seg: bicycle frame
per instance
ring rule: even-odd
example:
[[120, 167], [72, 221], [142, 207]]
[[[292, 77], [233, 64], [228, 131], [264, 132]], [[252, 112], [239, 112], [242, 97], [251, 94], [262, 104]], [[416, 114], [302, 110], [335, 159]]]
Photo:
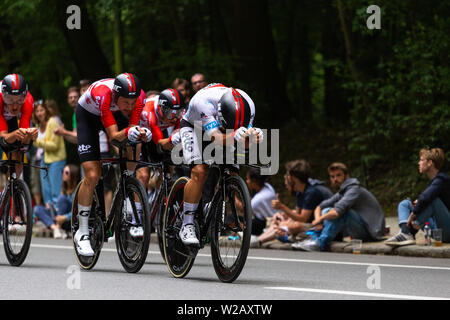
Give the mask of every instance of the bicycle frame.
[[[226, 165], [212, 164], [209, 169], [215, 169], [219, 171], [219, 176], [214, 188], [218, 188], [213, 197], [211, 201], [211, 204], [216, 202], [217, 198], [222, 195], [222, 199], [226, 199], [226, 180], [231, 174], [229, 169]], [[213, 219], [213, 214], [211, 214], [211, 206], [209, 207], [208, 212], [204, 213], [200, 206], [199, 207], [198, 212], [199, 216], [200, 238], [200, 248], [204, 247], [206, 243], [206, 238]], [[248, 167], [261, 168], [266, 166], [262, 166], [245, 164], [241, 164]], [[222, 214], [225, 215], [225, 205], [222, 208]], [[229, 205], [234, 206], [234, 202], [232, 200]], [[236, 212], [236, 208], [233, 208], [232, 212]]]
[[116, 190], [115, 190], [111, 204], [110, 213], [106, 219], [106, 211], [104, 198], [104, 194], [103, 177], [101, 177], [95, 189], [96, 191], [98, 203], [95, 214], [101, 218], [103, 222], [104, 226], [104, 241], [107, 242], [109, 237], [112, 237], [114, 234], [114, 214], [111, 214], [111, 209], [117, 205], [117, 195], [120, 191], [125, 200], [125, 177], [129, 174], [127, 168], [127, 162], [131, 162], [125, 157], [123, 157], [123, 151], [125, 143], [112, 143], [119, 148], [119, 158], [109, 158], [100, 160], [101, 163], [111, 165], [119, 163], [120, 172], [119, 179]]
[[3, 216], [4, 209], [5, 203], [5, 199], [8, 192], [11, 192], [11, 200], [14, 204], [14, 192], [11, 191], [14, 190], [14, 184], [17, 179], [16, 166], [17, 164], [25, 166], [28, 166], [41, 169], [42, 170], [46, 170], [46, 174], [48, 174], [48, 167], [43, 167], [37, 166], [21, 161], [16, 160], [12, 160], [12, 153], [19, 152], [23, 154], [24, 150], [23, 146], [19, 145], [11, 148], [11, 145], [7, 151], [7, 160], [0, 160], [0, 167], [6, 165], [8, 169], [8, 178], [9, 176], [8, 182], [5, 186], [4, 190], [1, 194], [0, 203], [0, 220]]
[[[114, 236], [114, 214], [111, 214], [111, 209], [118, 205], [117, 201], [119, 192], [121, 193], [122, 199], [126, 199], [125, 185], [127, 176], [132, 175], [127, 168], [127, 163], [138, 163], [151, 166], [159, 166], [159, 164], [148, 163], [143, 161], [134, 160], [130, 160], [123, 156], [125, 148], [126, 151], [127, 140], [120, 142], [113, 140], [112, 144], [119, 148], [119, 154], [118, 158], [109, 158], [100, 160], [101, 163], [112, 165], [118, 163], [120, 171], [116, 190], [115, 190], [111, 204], [110, 213], [106, 219], [106, 211], [104, 199], [103, 177], [101, 177], [95, 189], [97, 195], [97, 199], [100, 205], [96, 209], [96, 214], [102, 219], [104, 226], [104, 241], [107, 242], [108, 238]], [[135, 145], [132, 145], [134, 158], [136, 154]], [[152, 207], [151, 212], [153, 213], [154, 208]]]

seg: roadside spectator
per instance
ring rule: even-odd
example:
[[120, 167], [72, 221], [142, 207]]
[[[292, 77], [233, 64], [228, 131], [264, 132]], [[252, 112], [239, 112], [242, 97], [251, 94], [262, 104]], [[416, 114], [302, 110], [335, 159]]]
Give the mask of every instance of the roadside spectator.
[[146, 92], [146, 98], [148, 99], [159, 95], [160, 93], [160, 91], [154, 90], [150, 90]]
[[35, 142], [35, 146], [43, 148], [44, 151], [41, 160], [41, 166], [48, 166], [48, 174], [43, 170], [41, 170], [41, 185], [43, 200], [45, 205], [48, 206], [56, 204], [59, 195], [61, 191], [62, 171], [66, 162], [66, 152], [64, 140], [63, 138], [54, 134], [54, 131], [59, 125], [57, 120], [49, 111], [48, 105], [54, 103], [46, 101], [41, 105], [37, 106], [34, 110], [35, 117], [38, 124], [38, 137]]
[[191, 78], [191, 84], [193, 91], [194, 94], [203, 88], [207, 86], [208, 83], [204, 75], [200, 73], [195, 73]]
[[172, 83], [172, 84], [171, 88], [173, 88], [179, 91], [180, 91], [184, 98], [184, 103], [185, 101], [186, 109], [189, 105], [189, 103], [191, 96], [190, 83], [185, 79], [180, 78], [176, 78]]
[[[32, 194], [35, 205], [40, 205], [42, 202], [42, 195], [40, 177], [40, 169], [38, 168], [31, 167], [30, 178], [30, 190]], [[32, 165], [39, 166], [41, 165], [41, 161], [44, 151], [42, 147], [38, 148], [33, 145], [32, 148], [33, 154], [32, 152], [31, 161]], [[32, 119], [33, 125], [39, 126], [39, 122], [36, 117], [35, 113], [34, 111]], [[34, 102], [34, 110], [39, 106], [43, 105], [43, 99]], [[45, 136], [45, 132], [38, 131], [38, 138], [42, 138]]]
[[260, 244], [273, 240], [276, 238], [283, 242], [289, 242], [289, 235], [295, 236], [301, 232], [307, 231], [313, 219], [313, 210], [319, 203], [331, 195], [331, 190], [324, 194], [315, 186], [311, 185], [310, 180], [311, 171], [310, 164], [304, 160], [297, 160], [289, 162], [285, 165], [286, 171], [284, 178], [286, 187], [290, 193], [296, 197], [296, 205], [295, 209], [291, 209], [280, 201], [277, 194], [276, 199], [272, 200], [272, 204], [273, 208], [281, 211], [274, 214], [272, 225], [261, 235], [256, 239], [252, 238], [252, 246], [256, 247]]
[[[304, 160], [296, 160], [291, 164], [287, 174], [288, 181], [296, 192], [296, 209], [292, 210], [278, 200], [273, 201], [273, 205], [275, 209], [282, 210], [291, 220], [283, 226], [276, 227], [276, 231], [277, 235], [281, 236], [281, 240], [287, 241], [288, 234], [296, 235], [307, 230], [311, 226], [311, 222], [315, 219], [313, 213], [315, 208], [324, 200], [329, 198], [333, 195], [330, 190], [324, 186], [321, 190], [317, 186], [321, 181], [310, 179], [311, 171], [310, 164]], [[311, 182], [315, 184], [314, 186]]]
[[55, 100], [48, 100], [46, 101], [49, 112], [57, 121], [59, 125], [62, 125], [63, 123], [61, 119], [61, 114], [59, 110], [59, 108]]
[[385, 231], [385, 221], [382, 209], [376, 198], [366, 189], [362, 187], [359, 181], [355, 178], [350, 178], [347, 167], [341, 163], [334, 163], [329, 166], [328, 171], [332, 184], [340, 190], [330, 198], [321, 202], [314, 212], [314, 220], [311, 225], [316, 229], [315, 234], [309, 239], [302, 242], [297, 242], [291, 246], [295, 249], [310, 251], [323, 251], [327, 250], [330, 243], [341, 231], [346, 231], [351, 237], [365, 241], [380, 241]]
[[82, 79], [84, 80], [80, 80], [80, 88], [79, 92], [80, 96], [84, 94], [88, 89], [91, 84], [91, 81], [87, 79]]
[[272, 206], [272, 200], [276, 200], [276, 196], [274, 188], [267, 182], [267, 176], [261, 175], [259, 169], [251, 168], [247, 173], [246, 178], [246, 182], [250, 190], [255, 193], [251, 200], [251, 205], [253, 213], [252, 226], [252, 235], [258, 235], [262, 234], [264, 229], [266, 226], [266, 219], [270, 218], [274, 215], [276, 211]]
[[398, 207], [398, 215], [400, 231], [397, 235], [385, 241], [385, 244], [393, 246], [399, 246], [415, 244], [415, 235], [419, 229], [424, 227], [425, 223], [429, 222], [431, 229], [441, 228], [443, 231], [443, 242], [450, 242], [450, 178], [442, 169], [445, 163], [445, 155], [443, 150], [439, 148], [423, 149], [419, 152], [419, 173], [425, 174], [430, 181], [427, 188], [419, 195], [418, 199], [412, 202], [408, 199], [401, 201]]
[[[264, 231], [261, 235], [257, 236], [252, 235], [250, 243], [251, 247], [260, 247], [262, 244], [276, 239], [276, 234], [277, 228], [281, 223], [286, 224], [290, 219], [285, 215], [277, 211], [273, 216], [273, 218], [269, 226]], [[295, 192], [292, 185], [289, 181], [287, 172], [290, 168], [293, 161], [285, 163], [286, 174], [284, 176], [284, 183], [286, 188], [291, 196], [295, 196]], [[276, 193], [276, 197], [278, 196]]]
[[80, 180], [80, 174], [79, 169], [76, 165], [69, 164], [64, 167], [62, 178], [62, 192], [58, 198], [56, 215], [53, 215], [51, 210], [39, 205], [35, 207], [34, 212], [37, 218], [45, 224], [47, 228], [51, 229], [53, 232], [53, 237], [56, 239], [61, 238], [65, 239], [68, 236], [66, 232], [70, 232], [71, 226], [71, 218], [72, 202], [76, 188]]
[[73, 144], [77, 144], [77, 136], [76, 125], [75, 110], [77, 106], [79, 98], [80, 98], [80, 92], [78, 88], [79, 87], [70, 87], [68, 90], [67, 100], [69, 105], [73, 110], [72, 123], [72, 131], [65, 129], [64, 124], [62, 124], [57, 128], [56, 128], [54, 133], [59, 136], [61, 136], [69, 142]]

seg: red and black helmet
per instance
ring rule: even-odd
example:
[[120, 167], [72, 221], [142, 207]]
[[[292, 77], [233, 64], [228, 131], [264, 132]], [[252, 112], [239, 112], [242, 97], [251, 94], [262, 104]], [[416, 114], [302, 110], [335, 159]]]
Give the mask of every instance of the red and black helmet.
[[251, 109], [249, 103], [235, 88], [230, 88], [221, 98], [218, 104], [218, 115], [222, 126], [226, 129], [231, 129], [236, 130], [241, 127], [248, 127], [251, 117]]
[[5, 95], [12, 95], [16, 96], [21, 95], [26, 96], [28, 91], [28, 86], [23, 76], [19, 74], [8, 74], [3, 80], [1, 84], [1, 92]]
[[133, 74], [129, 73], [122, 73], [116, 77], [114, 83], [113, 90], [115, 94], [116, 98], [120, 97], [129, 98], [133, 98], [131, 99], [138, 98], [141, 94], [141, 86], [139, 78]]
[[158, 100], [158, 105], [160, 114], [166, 119], [170, 120], [174, 118], [180, 118], [185, 107], [184, 98], [180, 91], [173, 89], [166, 89], [160, 93]]

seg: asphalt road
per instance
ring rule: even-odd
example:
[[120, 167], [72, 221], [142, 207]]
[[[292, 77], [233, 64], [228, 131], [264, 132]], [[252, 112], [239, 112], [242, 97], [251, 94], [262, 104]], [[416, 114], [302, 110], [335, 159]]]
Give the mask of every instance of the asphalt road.
[[78, 268], [70, 240], [56, 240], [45, 238], [33, 238], [30, 250], [27, 258], [21, 267], [10, 267], [1, 247], [0, 252], [0, 276], [2, 288], [0, 292], [0, 299], [88, 299], [102, 299], [203, 300], [290, 300], [343, 299], [347, 300], [398, 299], [450, 299], [450, 259], [413, 258], [409, 257], [295, 252], [297, 251], [251, 249], [244, 269], [239, 278], [232, 284], [221, 283], [215, 274], [210, 256], [209, 247], [200, 252], [190, 273], [183, 279], [171, 278], [155, 243], [151, 245], [147, 261], [139, 273], [130, 275], [124, 271], [119, 261], [114, 244], [105, 244], [97, 264], [92, 271], [83, 271]]

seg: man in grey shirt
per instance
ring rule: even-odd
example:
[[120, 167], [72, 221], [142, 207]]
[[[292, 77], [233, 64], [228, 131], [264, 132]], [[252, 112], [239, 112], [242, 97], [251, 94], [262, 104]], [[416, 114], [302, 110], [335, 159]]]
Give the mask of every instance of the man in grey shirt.
[[331, 183], [340, 190], [330, 198], [321, 202], [314, 212], [315, 219], [312, 224], [316, 231], [314, 235], [308, 240], [293, 245], [293, 248], [308, 251], [323, 251], [327, 250], [330, 243], [336, 236], [339, 232], [343, 231], [354, 238], [360, 239], [364, 241], [377, 241], [381, 240], [384, 233], [385, 225], [385, 218], [381, 207], [376, 198], [367, 189], [363, 188], [357, 179], [349, 177], [348, 169], [343, 163], [334, 163], [328, 167]]

